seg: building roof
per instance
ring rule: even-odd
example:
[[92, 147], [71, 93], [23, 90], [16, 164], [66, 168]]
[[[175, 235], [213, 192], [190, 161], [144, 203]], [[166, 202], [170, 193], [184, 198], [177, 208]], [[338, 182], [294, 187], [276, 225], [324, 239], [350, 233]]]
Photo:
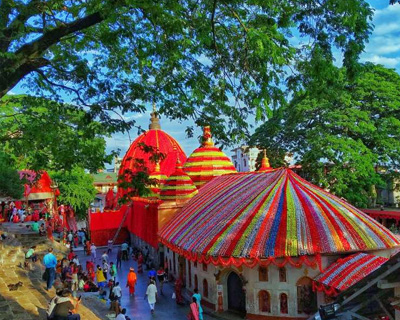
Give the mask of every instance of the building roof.
[[224, 174], [236, 172], [235, 168], [231, 161], [219, 148], [215, 147], [211, 137], [210, 126], [204, 127], [203, 142], [201, 146], [193, 151], [193, 152], [187, 159], [184, 165], [184, 170], [190, 177], [196, 186], [199, 188], [209, 181], [216, 177]]
[[[53, 185], [52, 181], [47, 171], [41, 171], [40, 173], [30, 170], [20, 170], [19, 173], [21, 179], [25, 178], [28, 183], [24, 185], [24, 199], [33, 200], [41, 200], [54, 198], [55, 194], [57, 197], [60, 193], [57, 186]], [[38, 173], [40, 176], [39, 178], [37, 177]]]
[[[301, 257], [302, 261], [312, 255], [364, 251], [391, 248], [400, 244], [396, 236], [380, 224], [359, 210], [335, 196], [304, 180], [289, 169], [278, 169], [273, 171], [230, 174], [215, 178], [204, 186], [160, 232], [160, 240], [167, 246], [188, 258], [207, 261], [217, 264], [244, 264], [252, 266], [263, 261], [267, 264], [276, 258]], [[284, 260], [293, 263], [290, 259]]]
[[186, 161], [186, 155], [177, 141], [172, 137], [161, 129], [155, 109], [152, 114], [149, 130], [142, 134], [134, 140], [124, 157], [121, 163], [119, 174], [122, 175], [128, 168], [132, 173], [137, 172], [136, 159], [140, 159], [144, 161], [144, 165], [148, 169], [150, 173], [155, 171], [155, 163], [149, 160], [152, 154], [143, 150], [143, 145], [154, 147], [159, 152], [165, 155], [164, 159], [160, 161], [160, 166], [161, 172], [167, 176], [171, 175], [175, 170], [175, 164], [178, 157], [182, 161]]
[[191, 198], [196, 195], [198, 191], [196, 187], [190, 178], [182, 169], [182, 163], [178, 160], [176, 165], [176, 169], [174, 173], [167, 179], [161, 189], [160, 195], [160, 199], [166, 201], [185, 201]]
[[98, 185], [113, 184], [113, 185], [117, 184], [117, 180], [118, 176], [117, 173], [113, 172], [98, 172], [100, 173], [92, 174], [92, 176], [94, 181], [94, 185]]
[[320, 291], [324, 291], [330, 295], [336, 295], [340, 292], [345, 290], [363, 279], [382, 265], [389, 260], [389, 258], [381, 257], [372, 254], [360, 253], [355, 253], [344, 258], [340, 258], [336, 262], [332, 264], [323, 272], [314, 279], [315, 283], [313, 284], [316, 289]]

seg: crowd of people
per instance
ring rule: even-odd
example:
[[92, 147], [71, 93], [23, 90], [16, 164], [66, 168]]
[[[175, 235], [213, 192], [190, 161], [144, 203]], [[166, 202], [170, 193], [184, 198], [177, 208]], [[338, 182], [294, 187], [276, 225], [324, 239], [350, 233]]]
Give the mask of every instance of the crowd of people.
[[[113, 244], [110, 240], [107, 247], [97, 258], [97, 249], [93, 242], [85, 253], [91, 257], [86, 261], [85, 267], [81, 264], [78, 257], [74, 251], [74, 245], [75, 233], [72, 240], [68, 239], [71, 243], [69, 254], [58, 261], [50, 247], [43, 259], [45, 270], [43, 277], [47, 291], [54, 286], [57, 293], [55, 299], [50, 302], [48, 313], [52, 313], [53, 319], [80, 320], [78, 309], [80, 299], [79, 292], [96, 292], [101, 300], [102, 298], [109, 303], [110, 309], [117, 320], [125, 320], [130, 318], [126, 315], [126, 309], [121, 304], [122, 293], [121, 280], [118, 276], [118, 270], [121, 266], [121, 261], [128, 261], [133, 260], [137, 261], [138, 267], [137, 274], [143, 273], [143, 265], [149, 265], [149, 258], [146, 250], [131, 249], [128, 245], [123, 245], [117, 249], [116, 261], [110, 261], [109, 255], [113, 249]], [[153, 267], [147, 272], [148, 282], [145, 294], [151, 313], [155, 313], [155, 306], [159, 291], [162, 296], [164, 283], [174, 279], [168, 276], [168, 268], [161, 265], [157, 270]], [[203, 311], [201, 305], [201, 296], [196, 288], [190, 305], [189, 320], [203, 320]], [[124, 285], [128, 288], [130, 296], [134, 296], [138, 276], [132, 266], [129, 271]], [[177, 278], [175, 282], [175, 290], [172, 298], [176, 300], [176, 304], [185, 304], [182, 293], [183, 283], [182, 278]], [[31, 247], [26, 254], [26, 260], [37, 261], [35, 247]], [[65, 303], [61, 308], [60, 303]], [[87, 246], [87, 240], [84, 245]]]
[[37, 203], [32, 202], [28, 205], [26, 204], [22, 204], [17, 206], [15, 202], [11, 201], [5, 202], [4, 201], [0, 203], [0, 210], [1, 220], [9, 222], [20, 223], [32, 221], [37, 222], [40, 220], [45, 220], [49, 218], [49, 210], [45, 202]]

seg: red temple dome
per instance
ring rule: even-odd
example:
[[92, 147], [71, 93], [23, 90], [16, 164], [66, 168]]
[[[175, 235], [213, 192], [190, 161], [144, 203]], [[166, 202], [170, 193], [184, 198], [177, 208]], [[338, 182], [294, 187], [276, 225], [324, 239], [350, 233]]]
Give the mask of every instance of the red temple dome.
[[220, 176], [224, 174], [236, 172], [235, 168], [231, 161], [219, 148], [215, 147], [211, 137], [210, 127], [206, 126], [204, 129], [202, 146], [193, 151], [193, 152], [186, 161], [184, 165], [184, 170], [190, 177], [198, 189], [216, 176]]
[[160, 242], [189, 259], [225, 265], [232, 264], [237, 266], [243, 264], [254, 267], [257, 263], [266, 264], [277, 258], [293, 262], [290, 257], [299, 257], [299, 264], [309, 256], [389, 249], [400, 245], [399, 239], [387, 229], [375, 220], [339, 198], [306, 181], [288, 169], [279, 169], [269, 172], [260, 172], [229, 174], [214, 179], [201, 189], [184, 207], [160, 232]]
[[182, 170], [182, 165], [178, 158], [175, 172], [167, 179], [163, 186], [161, 190], [160, 195], [161, 200], [170, 201], [185, 201], [191, 198], [199, 192], [196, 187], [193, 183], [189, 176]]
[[159, 173], [165, 176], [171, 175], [175, 170], [175, 166], [178, 156], [181, 160], [185, 161], [187, 157], [180, 145], [175, 139], [161, 129], [155, 108], [151, 115], [151, 123], [148, 130], [135, 139], [126, 153], [122, 161], [121, 166], [119, 171], [119, 175], [122, 175], [127, 169], [132, 171], [133, 173], [137, 171], [135, 159], [143, 160], [150, 174], [155, 173], [157, 169], [156, 164], [150, 161], [151, 154], [144, 151], [142, 146], [144, 145], [153, 147], [157, 149], [157, 151], [165, 155], [165, 157], [159, 164]]

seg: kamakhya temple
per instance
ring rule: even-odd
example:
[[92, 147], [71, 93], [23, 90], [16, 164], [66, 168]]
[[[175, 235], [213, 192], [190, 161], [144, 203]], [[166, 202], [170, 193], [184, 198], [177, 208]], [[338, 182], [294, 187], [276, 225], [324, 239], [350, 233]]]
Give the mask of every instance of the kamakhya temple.
[[[134, 197], [131, 203], [113, 211], [90, 214], [92, 237], [97, 244], [105, 244], [121, 226], [120, 238], [129, 235], [134, 246], [151, 248], [151, 256], [156, 264], [167, 264], [169, 274], [175, 278], [181, 277], [189, 294], [197, 287], [203, 298], [202, 303], [216, 312], [232, 311], [248, 319], [284, 319], [331, 318], [335, 312], [345, 319], [355, 318], [368, 319], [364, 314], [382, 314], [393, 320], [394, 309], [398, 320], [400, 290], [395, 274], [400, 267], [400, 259], [396, 255], [399, 250], [400, 240], [381, 224], [345, 201], [308, 182], [287, 168], [272, 169], [265, 154], [258, 172], [237, 173], [229, 158], [213, 143], [209, 126], [204, 128], [203, 144], [187, 158], [178, 142], [161, 129], [157, 113], [153, 111], [149, 130], [138, 137], [131, 145], [122, 162], [120, 175], [127, 169], [134, 172], [133, 158], [143, 159], [152, 177], [160, 182], [151, 186], [152, 195], [146, 198]], [[140, 147], [141, 143], [152, 146], [166, 156], [159, 162], [152, 163]], [[319, 306], [324, 306], [322, 316], [317, 313]]]

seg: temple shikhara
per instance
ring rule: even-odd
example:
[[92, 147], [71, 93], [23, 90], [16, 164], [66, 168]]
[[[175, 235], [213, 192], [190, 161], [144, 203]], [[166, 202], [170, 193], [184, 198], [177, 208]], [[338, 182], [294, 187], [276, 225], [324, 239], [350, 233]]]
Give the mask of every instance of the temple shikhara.
[[[168, 272], [175, 278], [181, 278], [187, 290], [192, 293], [197, 287], [203, 298], [203, 304], [218, 312], [233, 311], [250, 319], [303, 319], [319, 317], [316, 313], [320, 306], [330, 306], [332, 312], [342, 312], [345, 319], [355, 315], [361, 308], [366, 296], [371, 296], [379, 307], [384, 309], [389, 302], [380, 300], [386, 295], [393, 297], [398, 295], [386, 281], [400, 266], [397, 256], [400, 244], [399, 238], [374, 219], [343, 200], [308, 182], [288, 168], [271, 168], [265, 151], [259, 171], [238, 173], [229, 158], [214, 144], [210, 127], [205, 127], [201, 145], [188, 157], [175, 139], [161, 129], [157, 113], [154, 109], [149, 129], [132, 143], [121, 164], [120, 175], [137, 170], [135, 160], [140, 159], [156, 183], [147, 187], [152, 191], [149, 197], [132, 197], [131, 202], [120, 207], [115, 202], [124, 190], [107, 194], [110, 210], [90, 214], [90, 227], [93, 241], [98, 245], [105, 245], [110, 238], [120, 241], [129, 237], [133, 245], [143, 248], [147, 246], [154, 263], [168, 266]], [[143, 144], [154, 148], [165, 157], [153, 162], [149, 153], [142, 150]]]

